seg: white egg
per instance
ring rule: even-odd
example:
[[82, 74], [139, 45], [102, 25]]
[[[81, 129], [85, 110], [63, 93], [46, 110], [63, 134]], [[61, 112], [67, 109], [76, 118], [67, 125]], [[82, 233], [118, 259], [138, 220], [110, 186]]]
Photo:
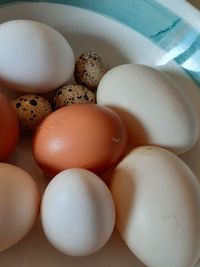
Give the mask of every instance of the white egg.
[[128, 246], [137, 257], [145, 264], [150, 267], [191, 267], [198, 260], [200, 253], [200, 185], [198, 180], [186, 164], [174, 154], [164, 149], [151, 146], [143, 146], [135, 149], [118, 165], [113, 173], [111, 185], [111, 191], [115, 202], [117, 218], [116, 223], [119, 231]]
[[0, 82], [15, 90], [30, 93], [42, 93], [50, 91], [64, 84], [70, 78], [73, 73], [75, 61], [73, 51], [65, 38], [56, 30], [44, 24], [35, 21], [23, 20], [15, 20], [6, 22], [0, 25]]
[[63, 171], [54, 177], [48, 186], [45, 192], [42, 200], [41, 213], [42, 223], [45, 234], [54, 247], [64, 253], [75, 256], [84, 256], [95, 252], [102, 248], [111, 236], [115, 222], [115, 212], [113, 200], [110, 191], [101, 179], [90, 171], [75, 168]]
[[147, 66], [134, 64], [125, 64], [112, 69], [105, 74], [100, 82], [97, 91], [97, 103], [111, 107], [115, 111], [123, 118], [128, 128], [131, 144], [135, 146], [146, 145], [152, 145], [161, 146], [166, 148], [177, 154], [181, 154], [187, 151], [196, 143], [199, 132], [198, 121], [191, 104], [178, 86], [165, 74], [157, 70]]
[[40, 196], [36, 185], [34, 181], [30, 175], [22, 169], [10, 164], [0, 163], [0, 252], [10, 247], [22, 239], [30, 230], [34, 224], [39, 210]]

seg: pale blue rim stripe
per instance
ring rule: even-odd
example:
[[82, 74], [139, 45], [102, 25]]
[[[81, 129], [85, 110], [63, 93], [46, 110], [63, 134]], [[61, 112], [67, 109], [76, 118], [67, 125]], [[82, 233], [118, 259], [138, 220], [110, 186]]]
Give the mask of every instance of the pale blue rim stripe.
[[[0, 4], [8, 4], [16, 2], [44, 2], [66, 4], [94, 11], [112, 18], [128, 26], [139, 32], [154, 43], [165, 50], [167, 52], [177, 49], [181, 43], [180, 52], [173, 59], [181, 66], [188, 62], [188, 60], [193, 60], [193, 65], [200, 63], [200, 53], [196, 53], [200, 48], [200, 34], [192, 27], [185, 22], [171, 11], [154, 0], [125, 0], [121, 1], [113, 0], [101, 0], [97, 1], [93, 0], [47, 0], [39, 1], [23, 0], [19, 1], [5, 0], [0, 0]], [[200, 86], [200, 69], [197, 68], [198, 71], [185, 70], [192, 79]], [[185, 47], [183, 52], [181, 49]]]

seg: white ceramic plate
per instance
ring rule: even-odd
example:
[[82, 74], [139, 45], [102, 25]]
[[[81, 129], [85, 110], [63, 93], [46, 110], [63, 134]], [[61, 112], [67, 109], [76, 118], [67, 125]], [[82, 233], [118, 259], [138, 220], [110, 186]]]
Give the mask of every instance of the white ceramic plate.
[[[71, 4], [77, 7], [61, 4], [45, 3], [37, 3], [40, 1], [32, 1], [33, 3], [7, 3], [13, 1], [0, 1], [2, 5], [0, 9], [0, 22], [13, 19], [31, 19], [41, 21], [54, 27], [64, 35], [72, 46], [76, 56], [87, 50], [97, 50], [105, 59], [110, 67], [129, 62], [136, 62], [154, 66], [165, 71], [177, 81], [191, 100], [200, 118], [200, 96], [198, 82], [199, 77], [198, 52], [195, 45], [198, 40], [198, 32], [175, 15], [153, 0], [121, 1], [109, 1], [75, 0], [73, 1], [56, 1]], [[21, 242], [4, 252], [0, 253], [0, 266], [5, 267], [85, 267], [145, 267], [134, 256], [124, 244], [116, 230], [111, 239], [103, 249], [97, 253], [88, 257], [76, 258], [63, 255], [54, 249], [47, 241], [41, 229], [39, 218], [38, 222], [28, 235]], [[14, 154], [9, 161], [27, 170], [34, 178], [43, 192], [47, 182], [41, 171], [36, 165], [31, 154], [29, 138], [21, 140]], [[184, 15], [185, 19], [194, 26], [200, 21], [199, 12], [182, 0], [170, 1], [161, 0], [162, 5], [167, 6], [180, 16]], [[182, 157], [200, 178], [200, 166], [199, 162], [200, 148], [200, 140], [195, 147]], [[189, 60], [189, 64], [186, 64], [187, 70], [196, 70], [189, 73], [179, 67]], [[176, 54], [170, 54], [177, 47]], [[175, 56], [178, 64], [172, 61]], [[174, 24], [177, 20], [178, 26]]]

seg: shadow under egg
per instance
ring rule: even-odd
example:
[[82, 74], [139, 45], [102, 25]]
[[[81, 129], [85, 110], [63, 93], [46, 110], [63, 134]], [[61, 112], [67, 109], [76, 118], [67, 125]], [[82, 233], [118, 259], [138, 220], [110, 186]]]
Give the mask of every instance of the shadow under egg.
[[106, 106], [111, 109], [119, 115], [120, 117], [124, 122], [128, 132], [128, 144], [127, 149], [128, 151], [133, 148], [136, 147], [146, 145], [148, 144], [149, 137], [147, 132], [139, 120], [132, 114], [128, 111], [120, 107], [110, 105]]

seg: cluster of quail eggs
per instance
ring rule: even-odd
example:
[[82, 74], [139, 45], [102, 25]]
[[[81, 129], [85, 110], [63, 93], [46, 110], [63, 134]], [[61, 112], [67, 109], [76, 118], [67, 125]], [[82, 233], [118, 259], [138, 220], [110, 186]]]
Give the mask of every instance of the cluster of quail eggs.
[[56, 110], [65, 106], [72, 105], [76, 103], [96, 103], [96, 89], [101, 79], [106, 72], [107, 68], [102, 59], [98, 53], [93, 51], [89, 51], [82, 54], [76, 61], [74, 72], [74, 78], [76, 82], [70, 84], [66, 84], [59, 88], [50, 95], [52, 96], [48, 97], [35, 94], [30, 94], [22, 95], [12, 100], [12, 105], [17, 113], [20, 124], [21, 130], [24, 132], [33, 132], [42, 121], [45, 118], [54, 110]]

